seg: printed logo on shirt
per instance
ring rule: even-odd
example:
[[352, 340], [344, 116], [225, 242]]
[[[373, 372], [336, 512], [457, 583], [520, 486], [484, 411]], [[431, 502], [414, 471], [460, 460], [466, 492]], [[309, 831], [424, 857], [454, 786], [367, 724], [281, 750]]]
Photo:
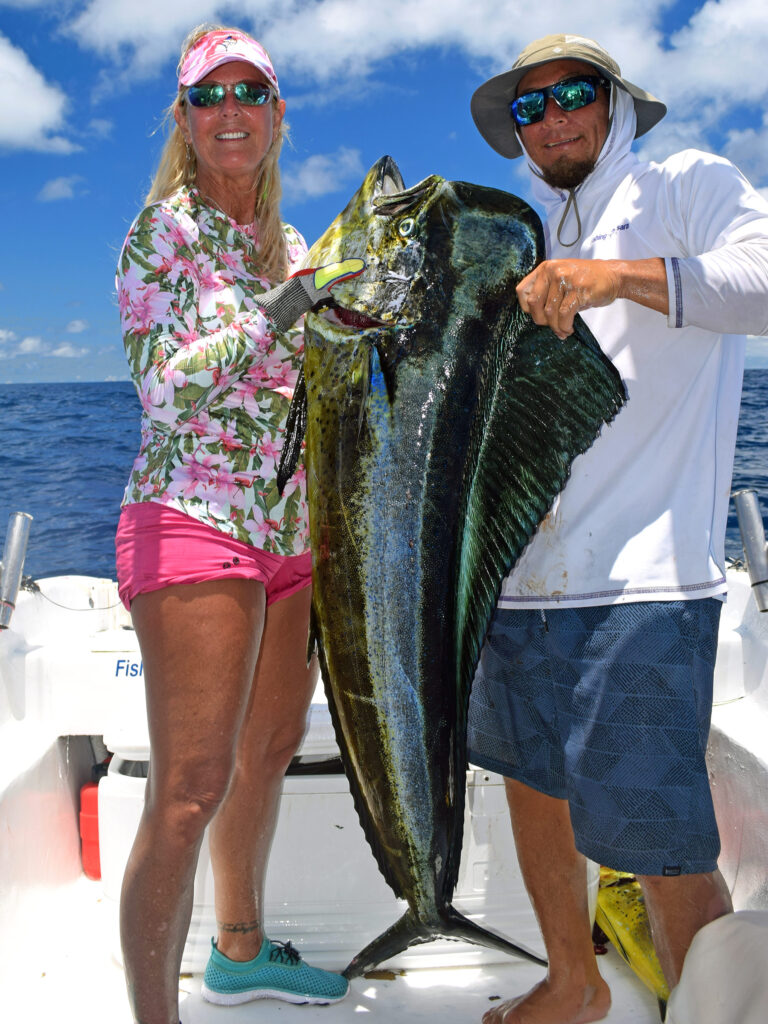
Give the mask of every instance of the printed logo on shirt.
[[592, 243], [605, 240], [622, 231], [628, 230], [630, 226], [628, 222], [618, 225], [606, 233], [593, 236], [589, 241]]

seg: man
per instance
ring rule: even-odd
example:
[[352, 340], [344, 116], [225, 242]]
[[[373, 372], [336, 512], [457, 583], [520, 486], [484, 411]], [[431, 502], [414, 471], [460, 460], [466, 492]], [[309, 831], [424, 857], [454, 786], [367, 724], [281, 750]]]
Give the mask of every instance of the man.
[[503, 773], [523, 876], [541, 925], [550, 965], [547, 977], [530, 992], [488, 1011], [484, 1024], [582, 1024], [604, 1018], [611, 1000], [594, 958], [587, 907], [584, 857], [637, 875], [643, 888], [657, 952], [670, 987], [677, 983], [688, 946], [698, 929], [731, 909], [730, 896], [716, 865], [719, 841], [705, 766], [719, 610], [726, 590], [723, 549], [746, 342], [733, 334], [768, 334], [768, 207], [731, 164], [715, 156], [688, 150], [658, 164], [640, 162], [631, 151], [632, 141], [664, 117], [666, 106], [622, 77], [619, 66], [597, 43], [579, 36], [559, 35], [538, 40], [524, 50], [511, 70], [484, 83], [472, 97], [472, 114], [482, 135], [502, 156], [526, 156], [536, 200], [544, 207], [548, 257], [518, 287], [519, 304], [536, 321], [567, 337], [579, 312], [625, 380], [628, 403], [585, 454], [576, 459], [565, 489], [505, 583], [473, 686], [469, 734], [471, 762]]

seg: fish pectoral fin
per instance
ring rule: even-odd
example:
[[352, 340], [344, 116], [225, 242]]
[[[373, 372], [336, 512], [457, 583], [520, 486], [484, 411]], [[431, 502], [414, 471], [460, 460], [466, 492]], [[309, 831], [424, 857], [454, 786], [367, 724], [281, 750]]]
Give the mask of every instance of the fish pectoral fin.
[[394, 371], [389, 366], [385, 357], [384, 346], [377, 340], [372, 348], [371, 361], [371, 385], [378, 385], [379, 389], [386, 392], [390, 407], [394, 401], [396, 388]]
[[307, 640], [306, 659], [307, 666], [309, 666], [313, 656], [317, 653], [319, 656], [321, 641], [321, 634], [318, 624], [317, 613], [313, 602], [310, 607], [310, 617]]
[[298, 463], [307, 425], [307, 396], [303, 365], [297, 380], [287, 418], [284, 439], [276, 479], [278, 493], [282, 496], [285, 485], [293, 474]]
[[382, 407], [391, 408], [394, 400], [395, 382], [393, 373], [387, 369], [386, 364], [382, 359], [383, 351], [382, 347], [377, 342], [370, 346], [368, 360], [367, 375], [361, 382], [358, 422], [358, 438], [362, 435], [366, 424], [366, 418], [371, 408], [372, 402], [380, 411]]

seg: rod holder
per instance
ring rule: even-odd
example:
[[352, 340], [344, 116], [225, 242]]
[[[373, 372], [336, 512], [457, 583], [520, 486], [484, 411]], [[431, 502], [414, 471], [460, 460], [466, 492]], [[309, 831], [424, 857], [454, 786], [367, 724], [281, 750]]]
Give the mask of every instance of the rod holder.
[[0, 570], [0, 630], [8, 627], [13, 612], [21, 580], [32, 516], [22, 512], [10, 514]]
[[744, 552], [753, 592], [758, 607], [761, 612], [768, 611], [768, 548], [762, 516], [756, 491], [752, 489], [744, 489], [736, 492], [732, 495], [736, 509]]

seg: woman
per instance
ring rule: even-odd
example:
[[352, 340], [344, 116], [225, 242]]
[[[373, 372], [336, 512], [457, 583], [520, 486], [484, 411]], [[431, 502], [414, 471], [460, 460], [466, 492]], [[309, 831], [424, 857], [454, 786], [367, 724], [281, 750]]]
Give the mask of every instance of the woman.
[[277, 76], [264, 48], [243, 32], [218, 27], [195, 30], [182, 47], [173, 126], [144, 210], [131, 228], [119, 260], [117, 284], [126, 351], [143, 408], [141, 447], [125, 494], [116, 543], [120, 594], [132, 614], [144, 661], [151, 753], [145, 809], [125, 873], [121, 905], [121, 935], [129, 994], [135, 1019], [143, 1024], [178, 1024], [178, 974], [192, 907], [194, 874], [204, 830], [208, 824], [219, 934], [204, 976], [203, 996], [227, 1005], [267, 996], [293, 1001], [325, 1003], [344, 998], [347, 979], [306, 965], [291, 946], [270, 941], [263, 933], [263, 885], [284, 773], [302, 739], [317, 670], [306, 662], [311, 573], [303, 467], [279, 495], [274, 479], [285, 421], [302, 352], [302, 335], [294, 322], [338, 282], [362, 270], [361, 260], [324, 268], [322, 288], [312, 270], [284, 282], [306, 254], [303, 238], [279, 219], [280, 180], [277, 161], [285, 129]]

